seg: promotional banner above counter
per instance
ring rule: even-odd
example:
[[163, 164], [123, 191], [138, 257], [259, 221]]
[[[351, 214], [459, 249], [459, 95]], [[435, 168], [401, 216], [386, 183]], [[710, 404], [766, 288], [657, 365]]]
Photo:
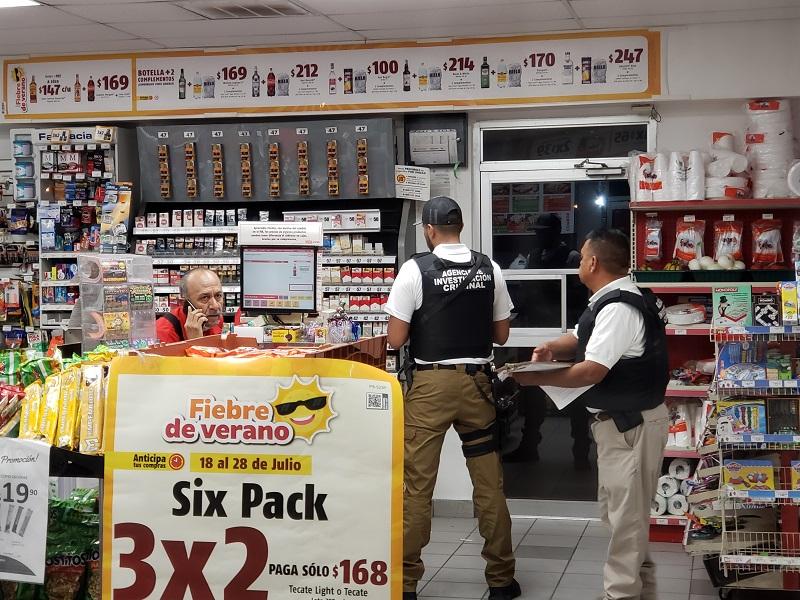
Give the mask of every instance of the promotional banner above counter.
[[184, 51], [93, 56], [45, 57], [5, 62], [5, 117], [13, 119], [47, 119], [73, 117], [177, 116], [210, 113], [275, 113], [388, 110], [413, 110], [432, 107], [480, 107], [551, 103], [647, 99], [661, 93], [661, 36], [656, 30], [619, 31], [455, 40], [444, 42], [414, 42], [237, 50], [229, 52]]

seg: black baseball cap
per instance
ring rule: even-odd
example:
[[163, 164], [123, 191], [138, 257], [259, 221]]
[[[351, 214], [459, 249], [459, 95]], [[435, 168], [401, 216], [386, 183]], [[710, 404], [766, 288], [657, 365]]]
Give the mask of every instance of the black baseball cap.
[[445, 196], [437, 196], [426, 202], [423, 208], [421, 221], [414, 224], [447, 225], [463, 225], [463, 220], [462, 213], [460, 207], [452, 198]]

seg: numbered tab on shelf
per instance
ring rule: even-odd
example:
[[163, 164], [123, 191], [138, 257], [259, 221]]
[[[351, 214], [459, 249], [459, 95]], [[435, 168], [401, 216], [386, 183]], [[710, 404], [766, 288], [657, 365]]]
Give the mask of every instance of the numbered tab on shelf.
[[753, 434], [749, 436], [751, 442], [758, 443], [763, 443], [765, 439], [763, 434]]
[[783, 388], [783, 381], [779, 380], [769, 380], [768, 383], [768, 387], [771, 388]]

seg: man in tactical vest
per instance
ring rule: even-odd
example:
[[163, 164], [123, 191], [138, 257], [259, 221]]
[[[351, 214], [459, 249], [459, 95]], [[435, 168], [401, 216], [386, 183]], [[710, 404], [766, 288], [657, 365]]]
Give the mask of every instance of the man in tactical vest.
[[546, 372], [522, 373], [514, 377], [523, 385], [543, 385], [567, 388], [587, 388], [578, 399], [593, 416], [592, 429], [598, 456], [598, 495], [603, 521], [610, 527], [611, 535], [604, 572], [605, 599], [656, 600], [655, 567], [648, 553], [649, 515], [668, 435], [668, 413], [663, 401], [669, 375], [663, 303], [647, 290], [640, 290], [629, 278], [629, 244], [625, 234], [614, 230], [600, 230], [588, 235], [581, 251], [579, 278], [593, 294], [575, 332], [535, 348], [533, 361], [574, 360], [570, 368]]
[[415, 600], [417, 583], [425, 572], [420, 552], [430, 541], [432, 500], [442, 445], [447, 431], [452, 425], [458, 433], [474, 489], [473, 500], [479, 521], [479, 530], [485, 541], [482, 554], [487, 564], [484, 571], [492, 600], [510, 600], [520, 595], [520, 586], [514, 579], [515, 563], [512, 547], [511, 521], [504, 494], [489, 376], [494, 343], [503, 344], [508, 340], [510, 312], [513, 306], [499, 267], [486, 256], [472, 251], [459, 241], [463, 226], [462, 213], [457, 203], [449, 197], [435, 197], [425, 204], [422, 215], [425, 239], [432, 252], [417, 255], [402, 265], [391, 291], [386, 308], [389, 314], [388, 341], [393, 348], [400, 348], [409, 340], [414, 379], [405, 397], [404, 540], [404, 600]]

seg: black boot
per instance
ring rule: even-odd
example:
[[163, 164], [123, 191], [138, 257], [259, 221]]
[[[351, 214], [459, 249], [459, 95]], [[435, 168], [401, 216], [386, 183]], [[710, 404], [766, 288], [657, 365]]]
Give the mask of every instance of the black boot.
[[538, 462], [539, 458], [538, 447], [534, 445], [529, 445], [521, 444], [518, 448], [502, 457], [502, 462], [512, 463], [527, 462]]
[[511, 600], [521, 595], [521, 589], [519, 583], [514, 578], [509, 585], [499, 587], [489, 587], [489, 600]]

